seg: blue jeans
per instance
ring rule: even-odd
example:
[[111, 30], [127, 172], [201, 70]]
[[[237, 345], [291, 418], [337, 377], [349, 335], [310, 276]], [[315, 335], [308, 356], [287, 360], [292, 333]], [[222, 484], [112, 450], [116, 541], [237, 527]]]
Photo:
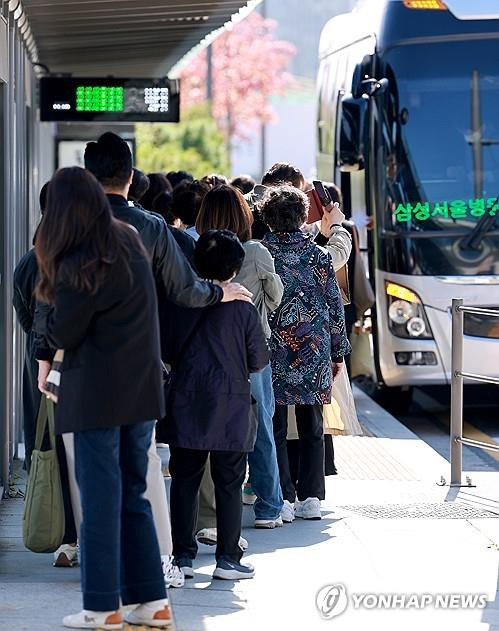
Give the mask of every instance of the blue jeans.
[[81, 553], [81, 576], [84, 608], [96, 611], [116, 611], [120, 605], [120, 595], [124, 605], [158, 600], [166, 597], [159, 547], [149, 501], [144, 498], [148, 460], [147, 454], [151, 441], [154, 422], [148, 421], [116, 428], [81, 431], [74, 434], [76, 476], [80, 490], [83, 516], [80, 539]]
[[248, 454], [249, 472], [251, 485], [257, 498], [254, 505], [255, 519], [273, 520], [279, 516], [283, 505], [283, 498], [280, 485], [279, 472], [273, 430], [273, 418], [275, 403], [272, 382], [272, 373], [270, 363], [261, 372], [251, 374], [251, 394], [257, 402], [258, 413], [258, 421], [257, 436], [254, 451]]

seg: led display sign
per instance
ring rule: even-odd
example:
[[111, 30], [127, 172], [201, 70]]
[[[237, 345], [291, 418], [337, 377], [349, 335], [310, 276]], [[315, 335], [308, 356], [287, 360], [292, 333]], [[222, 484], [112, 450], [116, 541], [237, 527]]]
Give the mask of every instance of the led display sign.
[[495, 216], [499, 206], [497, 198], [476, 198], [467, 200], [459, 199], [449, 201], [445, 201], [433, 203], [427, 202], [415, 202], [403, 204], [399, 204], [395, 207], [394, 211], [397, 222], [408, 222], [414, 220], [423, 221], [438, 218], [462, 219], [471, 218], [479, 218], [487, 214], [491, 216]]
[[78, 121], [179, 122], [179, 81], [164, 79], [85, 78], [44, 77], [40, 81], [40, 117], [42, 121]]

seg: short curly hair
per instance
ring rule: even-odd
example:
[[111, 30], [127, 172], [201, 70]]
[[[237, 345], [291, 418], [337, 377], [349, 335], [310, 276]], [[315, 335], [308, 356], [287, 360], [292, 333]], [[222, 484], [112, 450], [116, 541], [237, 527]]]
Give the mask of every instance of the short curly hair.
[[266, 192], [259, 206], [261, 212], [264, 220], [274, 232], [290, 232], [299, 230], [306, 220], [309, 212], [309, 200], [305, 193], [294, 187], [289, 185], [283, 185], [270, 188]]

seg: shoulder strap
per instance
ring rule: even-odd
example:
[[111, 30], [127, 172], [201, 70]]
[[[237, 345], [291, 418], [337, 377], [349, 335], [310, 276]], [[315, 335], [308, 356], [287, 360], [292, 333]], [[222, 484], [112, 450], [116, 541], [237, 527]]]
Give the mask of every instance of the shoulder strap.
[[51, 449], [55, 449], [55, 439], [54, 416], [54, 407], [52, 402], [44, 395], [42, 395], [37, 419], [35, 442], [34, 446], [35, 450], [41, 450], [43, 440], [47, 423], [48, 423], [49, 436]]

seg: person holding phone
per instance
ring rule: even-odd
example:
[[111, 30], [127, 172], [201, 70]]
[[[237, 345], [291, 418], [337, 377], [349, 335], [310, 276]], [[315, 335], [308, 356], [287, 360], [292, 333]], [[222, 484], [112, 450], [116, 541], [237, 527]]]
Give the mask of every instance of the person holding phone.
[[255, 218], [253, 226], [253, 238], [262, 239], [269, 230], [262, 218], [259, 205], [268, 188], [281, 185], [287, 184], [305, 192], [309, 199], [310, 207], [308, 216], [304, 227], [306, 231], [314, 234], [314, 242], [327, 249], [331, 255], [335, 272], [348, 262], [352, 248], [352, 240], [349, 233], [341, 225], [345, 218], [339, 203], [335, 204], [328, 194], [321, 182], [315, 182], [323, 188], [322, 203], [319, 197], [319, 191], [309, 185], [300, 169], [288, 163], [281, 162], [273, 165], [263, 176], [261, 185], [256, 185], [252, 192], [245, 196], [253, 211]]
[[332, 256], [334, 269], [337, 271], [347, 264], [352, 250], [352, 239], [349, 233], [342, 225], [346, 218], [341, 209], [340, 200], [332, 198], [328, 189], [321, 181], [313, 181], [313, 188], [306, 190], [310, 203], [310, 211], [306, 222], [308, 226], [316, 226], [317, 233], [314, 240], [319, 245], [326, 248]]

